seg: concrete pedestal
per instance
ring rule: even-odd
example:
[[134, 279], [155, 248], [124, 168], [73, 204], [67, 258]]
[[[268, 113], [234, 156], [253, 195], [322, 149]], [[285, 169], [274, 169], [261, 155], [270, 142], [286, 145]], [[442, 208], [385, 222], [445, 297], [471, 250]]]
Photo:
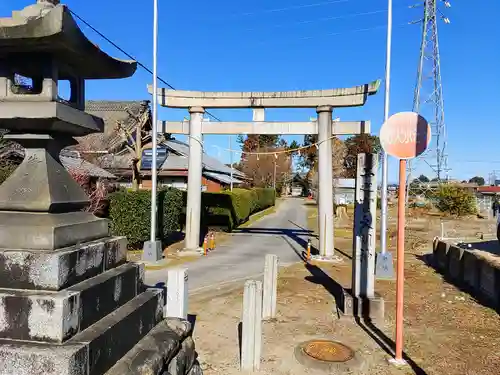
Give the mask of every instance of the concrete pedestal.
[[366, 319], [377, 322], [384, 322], [385, 307], [385, 303], [383, 298], [376, 294], [372, 297], [369, 298], [365, 297], [356, 297], [345, 291], [344, 292], [340, 306], [337, 306], [343, 317], [350, 317]]

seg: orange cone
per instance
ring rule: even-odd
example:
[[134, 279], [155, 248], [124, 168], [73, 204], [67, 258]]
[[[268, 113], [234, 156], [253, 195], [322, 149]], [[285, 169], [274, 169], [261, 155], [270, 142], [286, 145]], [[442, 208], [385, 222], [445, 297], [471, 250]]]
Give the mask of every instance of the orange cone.
[[208, 251], [208, 236], [205, 236], [203, 246], [204, 255], [206, 256]]
[[210, 236], [210, 250], [215, 250], [216, 245], [215, 242], [215, 236], [213, 232], [212, 232]]

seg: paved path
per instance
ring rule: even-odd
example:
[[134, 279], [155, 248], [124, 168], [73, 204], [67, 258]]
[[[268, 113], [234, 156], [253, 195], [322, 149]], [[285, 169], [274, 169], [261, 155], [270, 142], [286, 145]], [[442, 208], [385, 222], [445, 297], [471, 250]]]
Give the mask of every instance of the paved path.
[[[255, 277], [263, 272], [265, 255], [271, 253], [278, 256], [280, 265], [284, 265], [297, 262], [307, 244], [308, 232], [306, 228], [307, 222], [307, 210], [302, 199], [292, 198], [283, 201], [278, 207], [277, 212], [267, 216], [246, 228], [239, 230], [207, 257], [203, 257], [187, 265], [189, 278], [189, 290], [194, 291], [226, 282]], [[146, 283], [151, 286], [165, 281], [167, 277], [167, 270], [146, 271]]]

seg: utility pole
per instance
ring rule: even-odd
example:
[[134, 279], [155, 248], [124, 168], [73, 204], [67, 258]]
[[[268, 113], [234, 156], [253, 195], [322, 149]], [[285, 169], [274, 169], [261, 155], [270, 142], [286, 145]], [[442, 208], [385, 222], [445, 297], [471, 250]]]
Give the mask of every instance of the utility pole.
[[[418, 113], [428, 120], [431, 127], [433, 141], [428, 151], [416, 160], [424, 161], [423, 165], [428, 165], [436, 175], [439, 182], [448, 178], [448, 161], [446, 153], [447, 143], [442, 81], [438, 31], [438, 21], [442, 20], [447, 25], [451, 21], [441, 13], [439, 3], [448, 8], [452, 7], [448, 0], [424, 0], [423, 5], [424, 12], [422, 20], [413, 23], [422, 23], [422, 32], [417, 79], [414, 94], [413, 111]], [[409, 166], [409, 174], [411, 175], [412, 168], [416, 169], [413, 161]]]

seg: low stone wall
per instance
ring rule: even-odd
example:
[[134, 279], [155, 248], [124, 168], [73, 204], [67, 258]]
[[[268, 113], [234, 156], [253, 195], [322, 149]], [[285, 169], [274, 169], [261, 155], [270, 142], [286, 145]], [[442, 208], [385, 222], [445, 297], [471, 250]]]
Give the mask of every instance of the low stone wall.
[[480, 251], [472, 249], [464, 249], [436, 239], [433, 245], [433, 259], [434, 267], [450, 281], [471, 293], [476, 298], [500, 312], [500, 261], [497, 265], [492, 259], [488, 259], [488, 255]]
[[197, 360], [197, 354], [195, 350], [195, 344], [192, 337], [192, 325], [183, 319], [168, 318], [158, 325], [146, 336], [112, 368], [105, 375], [204, 375], [200, 366]]

